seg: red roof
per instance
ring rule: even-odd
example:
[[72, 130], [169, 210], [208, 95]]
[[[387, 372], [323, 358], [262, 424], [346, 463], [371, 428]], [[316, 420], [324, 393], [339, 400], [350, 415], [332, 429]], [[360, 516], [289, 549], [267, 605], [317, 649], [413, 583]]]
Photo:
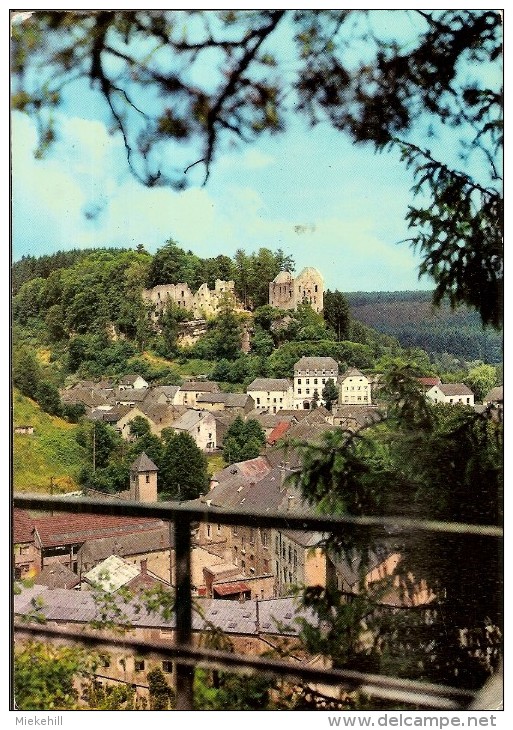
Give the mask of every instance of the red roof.
[[14, 508], [13, 513], [13, 538], [14, 544], [27, 543], [34, 543], [33, 530], [35, 522], [35, 518], [30, 517], [28, 512], [19, 508]]
[[420, 377], [416, 379], [424, 386], [432, 387], [441, 383], [441, 381], [439, 377]]
[[231, 595], [250, 591], [249, 587], [246, 583], [242, 582], [233, 582], [231, 583], [225, 583], [217, 585], [213, 585], [213, 589], [214, 593], [222, 596], [227, 595]]
[[268, 438], [267, 441], [269, 444], [273, 444], [277, 442], [285, 433], [289, 429], [291, 424], [288, 422], [282, 422], [277, 423], [279, 424], [273, 429]]
[[43, 547], [51, 547], [62, 545], [82, 543], [87, 540], [143, 531], [162, 527], [164, 523], [160, 519], [90, 514], [61, 514], [34, 519], [34, 523]]

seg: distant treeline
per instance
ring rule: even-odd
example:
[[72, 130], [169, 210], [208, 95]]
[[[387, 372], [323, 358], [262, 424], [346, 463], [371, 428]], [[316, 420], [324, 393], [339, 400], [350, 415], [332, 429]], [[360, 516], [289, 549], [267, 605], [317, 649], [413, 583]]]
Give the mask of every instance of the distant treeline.
[[419, 347], [431, 354], [449, 353], [467, 361], [480, 360], [491, 363], [501, 363], [503, 356], [503, 334], [491, 328], [483, 328], [478, 314], [462, 306], [452, 311], [449, 305], [444, 304], [435, 309], [431, 302], [431, 291], [405, 291], [403, 292], [352, 292], [345, 295], [349, 304], [352, 317], [381, 332], [397, 338], [403, 347]]

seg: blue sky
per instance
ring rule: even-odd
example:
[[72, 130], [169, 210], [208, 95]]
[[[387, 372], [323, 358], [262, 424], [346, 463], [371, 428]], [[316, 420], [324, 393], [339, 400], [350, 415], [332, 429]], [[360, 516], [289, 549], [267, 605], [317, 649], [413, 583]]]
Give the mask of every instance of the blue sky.
[[[169, 188], [144, 188], [128, 171], [121, 134], [110, 134], [104, 113], [86, 89], [72, 86], [57, 116], [58, 139], [42, 159], [35, 159], [36, 133], [34, 122], [20, 111], [12, 114], [12, 252], [14, 261], [27, 254], [39, 255], [63, 249], [105, 246], [134, 247], [142, 243], [152, 254], [171, 237], [200, 256], [231, 255], [239, 248], [252, 252], [263, 246], [293, 255], [297, 269], [312, 265], [321, 270], [328, 288], [345, 291], [431, 289], [432, 281], [417, 278], [418, 259], [407, 243], [399, 243], [410, 236], [404, 218], [411, 197], [412, 176], [399, 161], [397, 152], [375, 153], [371, 147], [353, 145], [347, 136], [322, 123], [312, 130], [300, 119], [292, 119], [285, 133], [259, 138], [254, 144], [220, 147], [207, 184], [202, 186], [204, 173], [200, 165], [189, 171], [190, 187], [181, 193]], [[183, 145], [178, 153], [185, 166], [199, 158], [196, 151]]]

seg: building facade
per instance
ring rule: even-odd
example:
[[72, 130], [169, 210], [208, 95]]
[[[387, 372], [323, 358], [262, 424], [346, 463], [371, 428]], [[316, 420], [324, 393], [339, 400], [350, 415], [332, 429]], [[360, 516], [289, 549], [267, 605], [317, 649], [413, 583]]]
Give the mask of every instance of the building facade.
[[371, 390], [371, 386], [367, 377], [357, 369], [351, 368], [338, 377], [339, 405], [368, 405], [372, 403]]
[[324, 388], [328, 380], [332, 380], [333, 384], [337, 387], [338, 371], [338, 364], [332, 357], [303, 357], [294, 364], [293, 409], [310, 409], [317, 393], [317, 401], [320, 406], [322, 402], [321, 396]]

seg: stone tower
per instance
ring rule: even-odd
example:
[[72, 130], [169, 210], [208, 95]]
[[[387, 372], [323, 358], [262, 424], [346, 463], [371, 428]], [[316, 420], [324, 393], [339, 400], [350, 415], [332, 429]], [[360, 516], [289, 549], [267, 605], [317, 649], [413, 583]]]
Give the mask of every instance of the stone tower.
[[133, 463], [130, 468], [130, 500], [152, 503], [157, 501], [157, 476], [158, 468], [147, 455], [143, 452]]
[[323, 310], [323, 302], [324, 284], [322, 276], [318, 270], [312, 267], [305, 267], [297, 277], [293, 277], [291, 273], [286, 271], [280, 272], [276, 278], [269, 284], [269, 305], [282, 309], [296, 309], [299, 304], [306, 301], [310, 304], [315, 311], [319, 313]]

